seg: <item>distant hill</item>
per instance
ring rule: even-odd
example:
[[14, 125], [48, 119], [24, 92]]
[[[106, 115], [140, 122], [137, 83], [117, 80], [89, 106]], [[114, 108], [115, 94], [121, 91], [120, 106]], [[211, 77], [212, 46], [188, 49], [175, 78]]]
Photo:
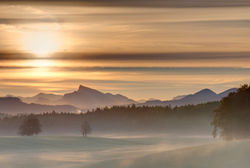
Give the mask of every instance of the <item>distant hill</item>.
[[219, 94], [220, 97], [222, 98], [228, 96], [229, 93], [236, 92], [237, 90], [237, 88], [231, 88], [233, 89], [229, 89]]
[[71, 93], [67, 93], [63, 95], [47, 94], [43, 93], [39, 93], [39, 94], [32, 97], [20, 97], [21, 100], [27, 103], [33, 103], [51, 105], [61, 105], [66, 104], [74, 106], [83, 109], [93, 109], [99, 107], [111, 106], [118, 105], [125, 105], [136, 104], [137, 102], [122, 95], [118, 94], [114, 95], [110, 93], [103, 93], [97, 90], [87, 87], [80, 85], [77, 91], [75, 91]]
[[40, 104], [53, 105], [57, 104], [56, 102], [60, 101], [60, 98], [61, 100], [63, 96], [62, 95], [50, 94], [42, 93], [40, 93], [36, 95], [31, 97], [20, 97], [21, 100], [27, 103], [35, 103]]
[[0, 113], [7, 114], [29, 113], [40, 113], [56, 111], [57, 112], [67, 112], [76, 113], [80, 110], [79, 109], [70, 105], [44, 105], [31, 103], [31, 104], [26, 103], [22, 102], [19, 98], [13, 97], [0, 97]]
[[169, 105], [174, 106], [179, 106], [191, 104], [195, 105], [197, 104], [209, 102], [214, 101], [218, 101], [229, 94], [229, 93], [234, 92], [238, 89], [234, 88], [233, 88], [218, 94], [209, 89], [204, 89], [200, 91], [193, 94], [188, 95], [184, 96], [178, 96], [172, 100], [167, 101], [163, 101], [159, 100], [148, 101], [144, 103], [139, 104], [139, 105], [152, 106], [165, 106]]
[[135, 101], [124, 96], [118, 94], [114, 95], [109, 93], [103, 93], [97, 90], [93, 89], [80, 85], [78, 90], [64, 95], [61, 101], [67, 104], [70, 104], [79, 107], [83, 109], [89, 109], [93, 108], [109, 106], [120, 105], [127, 105], [131, 104], [136, 103]]

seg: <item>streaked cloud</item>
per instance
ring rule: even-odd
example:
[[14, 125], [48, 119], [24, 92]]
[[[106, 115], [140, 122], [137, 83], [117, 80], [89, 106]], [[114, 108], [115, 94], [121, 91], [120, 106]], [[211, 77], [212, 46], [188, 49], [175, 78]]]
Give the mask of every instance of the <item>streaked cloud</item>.
[[[178, 95], [188, 94], [204, 88], [211, 88], [218, 92], [249, 82], [250, 68], [249, 64], [250, 58], [250, 29], [250, 0], [222, 0], [216, 1], [200, 0], [196, 1], [176, 0], [169, 1], [165, 0], [126, 0], [75, 0], [71, 1], [47, 0], [30, 1], [20, 0], [7, 1], [3, 0], [0, 4], [0, 38], [5, 40], [0, 40], [0, 95], [10, 94], [21, 95], [32, 95], [39, 92], [64, 93], [75, 90], [81, 84], [98, 89], [105, 92], [120, 93], [133, 98], [155, 98], [168, 99]], [[40, 45], [48, 49], [48, 55], [39, 54]], [[57, 49], [52, 45], [61, 42]], [[54, 37], [51, 43], [50, 37]], [[36, 41], [37, 45], [33, 46]]]
[[[27, 4], [32, 3], [42, 5], [40, 4], [51, 5], [70, 5], [75, 6], [79, 5], [92, 6], [102, 6], [123, 7], [183, 7], [221, 7], [242, 6], [246, 6], [250, 5], [250, 2], [247, 0], [236, 0], [238, 1], [230, 0], [219, 0], [215, 1], [203, 0], [194, 1], [178, 0], [171, 1], [165, 0], [153, 0], [155, 1], [147, 0], [136, 0], [138, 1], [130, 0], [125, 0], [127, 1], [121, 0], [73, 0], [69, 1], [65, 0], [39, 0], [35, 1], [29, 0], [12, 0], [12, 4], [17, 2]], [[1, 1], [6, 2], [10, 3], [11, 2], [7, 0], [3, 0]]]
[[50, 18], [38, 18], [40, 19], [36, 18], [0, 18], [0, 24], [24, 24], [39, 23], [53, 23], [58, 22], [58, 20], [54, 20]]
[[[85, 67], [76, 67], [78, 66], [70, 67], [59, 67], [61, 66], [55, 67], [50, 67], [43, 66], [43, 68], [48, 68], [54, 72], [58, 71], [63, 72], [67, 71], [78, 72], [97, 72], [95, 71], [102, 72], [145, 72], [154, 73], [161, 74], [159, 73], [176, 74], [194, 74], [192, 75], [198, 74], [202, 75], [203, 74], [249, 74], [250, 72], [250, 68], [238, 67], [156, 67], [139, 67], [141, 66], [133, 67], [120, 67], [122, 66], [117, 67], [113, 66], [107, 67], [104, 66], [100, 67], [93, 66]], [[37, 69], [37, 67], [35, 66], [0, 66], [0, 69], [5, 70], [23, 70], [28, 69], [32, 70], [33, 69]]]
[[[39, 57], [39, 59], [51, 60], [94, 60], [92, 61], [99, 60], [104, 60], [102, 61], [109, 60], [117, 61], [128, 60], [128, 61], [139, 60], [147, 61], [154, 60], [166, 61], [175, 60], [219, 60], [228, 59], [226, 60], [236, 59], [240, 60], [241, 59], [250, 59], [250, 52], [182, 52], [176, 53], [133, 53], [79, 53], [57, 53], [53, 54], [49, 57]], [[34, 60], [38, 59], [34, 54], [24, 53], [15, 53], [4, 52], [0, 53], [0, 60], [30, 60], [34, 59]]]

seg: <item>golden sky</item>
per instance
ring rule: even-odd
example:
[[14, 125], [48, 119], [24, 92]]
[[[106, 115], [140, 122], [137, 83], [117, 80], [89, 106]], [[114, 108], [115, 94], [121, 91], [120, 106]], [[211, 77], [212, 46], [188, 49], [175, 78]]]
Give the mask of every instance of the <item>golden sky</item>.
[[115, 2], [111, 0], [98, 1], [81, 0], [68, 2], [64, 1], [39, 1], [35, 3], [20, 1], [0, 1], [0, 97], [7, 94], [20, 95], [31, 95], [41, 92], [46, 92], [62, 94], [76, 89], [79, 83], [105, 92], [119, 93], [135, 99], [152, 98], [169, 99], [177, 95], [191, 93], [204, 88], [211, 88], [218, 92], [234, 87], [249, 81], [250, 68], [248, 63], [250, 59], [250, 7], [247, 0], [237, 3], [229, 1], [208, 2], [204, 0], [185, 2], [181, 0], [172, 3], [159, 0], [153, 2], [148, 0], [135, 2], [129, 0], [125, 2], [119, 0]]

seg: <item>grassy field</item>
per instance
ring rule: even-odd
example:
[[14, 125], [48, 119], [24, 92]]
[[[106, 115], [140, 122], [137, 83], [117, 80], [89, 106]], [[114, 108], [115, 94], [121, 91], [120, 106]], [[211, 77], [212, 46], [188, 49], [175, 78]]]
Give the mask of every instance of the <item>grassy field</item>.
[[250, 153], [250, 141], [243, 141], [225, 142], [218, 140], [214, 140], [210, 137], [202, 136], [193, 136], [191, 137], [155, 135], [153, 136], [139, 136], [128, 137], [124, 136], [116, 137], [112, 136], [106, 137], [88, 137], [86, 138], [74, 136], [70, 137], [48, 137], [44, 136], [28, 137], [0, 137], [0, 166], [6, 168], [91, 168], [164, 168], [236, 168], [246, 168], [250, 163], [248, 157]]

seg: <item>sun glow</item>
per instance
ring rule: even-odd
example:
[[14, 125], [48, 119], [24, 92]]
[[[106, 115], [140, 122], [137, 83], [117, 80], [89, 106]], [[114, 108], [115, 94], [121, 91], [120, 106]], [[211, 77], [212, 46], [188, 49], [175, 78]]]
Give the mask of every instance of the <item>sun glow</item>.
[[60, 47], [60, 41], [61, 41], [58, 34], [54, 32], [28, 32], [30, 33], [25, 33], [23, 40], [24, 49], [29, 52], [40, 56], [45, 56], [53, 53], [59, 51]]

